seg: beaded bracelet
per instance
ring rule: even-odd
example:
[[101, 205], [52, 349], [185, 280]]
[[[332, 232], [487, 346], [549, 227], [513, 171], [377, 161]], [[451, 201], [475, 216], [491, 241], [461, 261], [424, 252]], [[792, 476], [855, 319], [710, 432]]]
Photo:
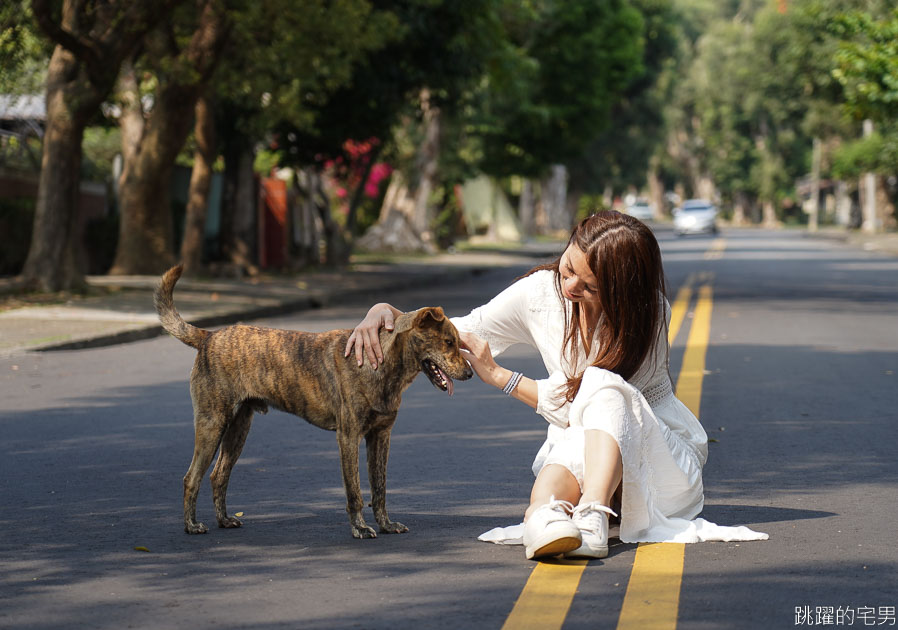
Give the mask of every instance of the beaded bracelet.
[[523, 376], [522, 372], [513, 372], [510, 378], [502, 390], [505, 394], [510, 396], [518, 385]]

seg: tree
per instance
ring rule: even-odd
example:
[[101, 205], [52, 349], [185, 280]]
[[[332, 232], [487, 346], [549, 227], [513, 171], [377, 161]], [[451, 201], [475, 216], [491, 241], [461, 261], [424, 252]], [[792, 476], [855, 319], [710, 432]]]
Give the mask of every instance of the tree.
[[139, 44], [143, 36], [170, 13], [178, 0], [111, 0], [104, 2], [33, 0], [32, 9], [39, 28], [55, 45], [47, 73], [47, 120], [43, 146], [42, 165], [31, 245], [22, 274], [26, 284], [36, 289], [48, 291], [80, 287], [83, 282], [83, 274], [76, 260], [77, 203], [80, 183], [81, 141], [85, 127], [113, 88], [121, 64]]
[[184, 232], [180, 252], [180, 259], [186, 274], [194, 274], [202, 266], [202, 257], [208, 201], [213, 172], [213, 166], [217, 155], [215, 134], [214, 103], [208, 92], [200, 95], [196, 103], [195, 112], [194, 138], [196, 146], [193, 158], [193, 165], [189, 187]]
[[[312, 110], [318, 123], [314, 128], [298, 130], [289, 126], [281, 128], [279, 135], [285, 162], [320, 168], [322, 163], [333, 160], [349, 161], [350, 156], [343, 154], [344, 141], [377, 139], [396, 167], [379, 224], [373, 228], [372, 238], [391, 235], [394, 225], [409, 225], [410, 239], [416, 247], [422, 244], [422, 226], [430, 222], [429, 191], [435, 190], [442, 118], [461, 104], [461, 94], [482, 71], [484, 55], [489, 53], [491, 42], [485, 35], [495, 0], [488, 3], [472, 0], [396, 0], [379, 5], [396, 19], [395, 35], [353, 67], [352, 79]], [[329, 263], [343, 263], [350, 250], [344, 242], [355, 235], [348, 231], [355, 225], [357, 206], [350, 205], [344, 228], [333, 225], [331, 239], [343, 256], [329, 256]], [[408, 208], [407, 216], [400, 217], [396, 208]], [[378, 249], [382, 242], [368, 245]]]
[[[381, 215], [382, 241], [400, 226], [427, 242], [424, 226], [432, 226], [432, 192], [450, 190], [465, 177], [480, 171], [499, 178], [517, 174], [540, 178], [553, 164], [571, 160], [581, 152], [587, 140], [607, 124], [609, 108], [631, 76], [639, 71], [641, 21], [639, 13], [624, 3], [584, 0], [560, 4], [552, 2], [521, 3], [498, 1], [484, 4], [463, 26], [455, 40], [449, 40], [452, 57], [471, 60], [461, 67], [470, 73], [435, 74], [447, 87], [435, 86], [432, 72], [422, 84], [428, 89], [414, 100], [419, 104], [418, 117], [405, 117], [407, 121], [420, 121], [419, 129], [407, 124], [402, 128], [403, 137], [418, 138], [406, 153], [405, 164], [396, 172]], [[442, 128], [452, 129], [452, 134], [441, 133]]]
[[[222, 250], [226, 259], [242, 268], [252, 268], [255, 243], [251, 191], [255, 147], [263, 143], [279, 155], [281, 166], [320, 168], [325, 160], [340, 154], [346, 139], [371, 137], [370, 126], [383, 124], [382, 119], [368, 113], [398, 97], [366, 90], [369, 78], [363, 70], [369, 55], [400, 36], [402, 29], [390, 3], [378, 3], [377, 8], [366, 0], [331, 2], [324, 0], [270, 0], [264, 3], [247, 3], [235, 27], [226, 52], [224, 65], [216, 76], [214, 93], [218, 123], [216, 131], [225, 162], [225, 192], [222, 213]], [[326, 208], [316, 203], [326, 213], [321, 216], [333, 228], [329, 204]], [[385, 67], [398, 74], [391, 59], [384, 60]], [[327, 202], [326, 195], [314, 194], [315, 202]], [[334, 227], [331, 243], [338, 243], [340, 235]]]
[[156, 80], [151, 111], [141, 112], [141, 98], [130, 99], [137, 115], [122, 117], [122, 125], [133, 124], [134, 150], [126, 150], [119, 190], [120, 228], [117, 252], [111, 274], [159, 274], [174, 263], [174, 255], [170, 187], [172, 168], [191, 128], [196, 104], [215, 70], [230, 29], [230, 21], [225, 0], [198, 0], [195, 5], [185, 5], [174, 17], [146, 39], [143, 58]]
[[894, 9], [889, 16], [879, 19], [867, 12], [856, 11], [845, 14], [833, 29], [841, 38], [835, 60], [837, 65], [832, 74], [845, 90], [845, 103], [848, 111], [858, 118], [869, 118], [877, 122], [893, 121], [898, 118], [898, 9]]
[[[846, 14], [832, 26], [840, 40], [833, 75], [845, 90], [845, 108], [854, 118], [866, 118], [865, 127], [874, 131], [861, 140], [853, 142], [839, 152], [837, 167], [844, 174], [863, 172], [871, 185], [865, 186], [866, 196], [881, 198], [876, 202], [869, 198], [862, 227], [867, 230], [874, 230], [881, 226], [894, 227], [898, 218], [898, 187], [888, 184], [888, 179], [898, 173], [898, 88], [898, 8], [878, 18], [866, 12], [856, 11]], [[874, 173], [879, 174], [879, 186], [874, 181]]]
[[[664, 109], [676, 84], [675, 76], [681, 53], [678, 37], [683, 37], [679, 16], [669, 0], [641, 0], [633, 4], [643, 16], [641, 73], [632, 78], [619, 98], [613, 104], [610, 115], [611, 124], [593, 139], [582, 155], [571, 164], [571, 188], [578, 192], [591, 195], [604, 194], [629, 188], [643, 189], [648, 175], [659, 178], [657, 161], [652, 161], [653, 156], [664, 143], [666, 132]], [[658, 210], [662, 209], [661, 194], [654, 201]]]
[[47, 61], [52, 53], [52, 48], [38, 30], [33, 18], [30, 3], [26, 0], [12, 0], [0, 5], [0, 93], [29, 95], [40, 93], [45, 89]]
[[629, 3], [614, 1], [580, 0], [566, 3], [546, 2], [529, 3], [511, 15], [504, 15], [507, 42], [502, 45], [476, 98], [479, 102], [472, 118], [473, 135], [481, 141], [483, 155], [480, 165], [484, 172], [496, 176], [512, 175], [539, 176], [552, 164], [567, 162], [578, 157], [586, 146], [608, 123], [610, 111], [629, 82], [642, 72], [642, 20], [640, 12]]

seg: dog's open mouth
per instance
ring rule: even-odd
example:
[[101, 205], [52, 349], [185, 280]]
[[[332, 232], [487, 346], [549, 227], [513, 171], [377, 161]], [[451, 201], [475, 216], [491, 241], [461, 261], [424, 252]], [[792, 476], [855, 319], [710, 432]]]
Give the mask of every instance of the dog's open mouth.
[[447, 391], [450, 396], [454, 393], [454, 385], [452, 379], [433, 361], [425, 358], [422, 362], [422, 369], [434, 386], [443, 391]]

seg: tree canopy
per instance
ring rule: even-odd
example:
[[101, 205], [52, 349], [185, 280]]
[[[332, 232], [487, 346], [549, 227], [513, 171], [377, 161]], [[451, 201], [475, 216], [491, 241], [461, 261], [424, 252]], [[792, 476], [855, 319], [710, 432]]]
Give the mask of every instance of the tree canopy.
[[[163, 184], [174, 161], [191, 164], [193, 104], [201, 99], [217, 133], [203, 139], [210, 170], [217, 152], [223, 159], [228, 200], [241, 176], [244, 188], [253, 184], [237, 167], [264, 149], [258, 168], [289, 166], [352, 182], [354, 204], [363, 189], [376, 196], [368, 181], [375, 159], [390, 163], [377, 173], [402, 173], [413, 189], [426, 168], [428, 184], [417, 202], [451, 209], [454, 185], [486, 173], [512, 193], [511, 181], [542, 179], [553, 165], [567, 166], [573, 196], [671, 190], [714, 198], [724, 207], [764, 208], [771, 219], [784, 218], [808, 193], [800, 182], [809, 177], [846, 179], [849, 195], [860, 173], [877, 172], [893, 207], [898, 146], [898, 11], [886, 0], [483, 0], [274, 0], [262, 3], [246, 0], [78, 2], [71, 0], [15, 0], [0, 5], [0, 93], [46, 93], [49, 129], [57, 129], [43, 145], [47, 156], [27, 276], [42, 286], [60, 286], [73, 259], [59, 254], [74, 237], [75, 182], [85, 128], [115, 111], [113, 86], [134, 69], [145, 141], [155, 133], [169, 139], [122, 179], [123, 234], [163, 243], [153, 258], [164, 260], [173, 246], [148, 223], [127, 223], [136, 216], [128, 202]], [[226, 36], [203, 54], [187, 55], [200, 7], [219, 7]], [[355, 224], [355, 213], [328, 209], [341, 184], [318, 197], [326, 207], [321, 220]], [[874, 132], [861, 139], [861, 120], [873, 121]], [[125, 251], [142, 251], [124, 238]], [[327, 170], [336, 162], [352, 168]]]

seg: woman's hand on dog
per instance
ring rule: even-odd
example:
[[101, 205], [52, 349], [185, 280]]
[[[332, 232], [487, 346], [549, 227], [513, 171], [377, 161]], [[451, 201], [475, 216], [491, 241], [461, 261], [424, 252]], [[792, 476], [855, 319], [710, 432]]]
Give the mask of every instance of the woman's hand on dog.
[[511, 371], [498, 365], [494, 359], [488, 343], [474, 333], [466, 332], [460, 332], [461, 347], [464, 357], [478, 375], [485, 383], [501, 388], [507, 383], [511, 375]]
[[373, 369], [377, 369], [379, 365], [383, 363], [383, 354], [379, 339], [380, 328], [393, 331], [395, 318], [402, 312], [386, 303], [380, 303], [373, 306], [368, 312], [366, 316], [353, 330], [347, 341], [344, 356], [348, 358], [354, 349], [358, 365], [361, 366], [365, 357], [367, 357]]

